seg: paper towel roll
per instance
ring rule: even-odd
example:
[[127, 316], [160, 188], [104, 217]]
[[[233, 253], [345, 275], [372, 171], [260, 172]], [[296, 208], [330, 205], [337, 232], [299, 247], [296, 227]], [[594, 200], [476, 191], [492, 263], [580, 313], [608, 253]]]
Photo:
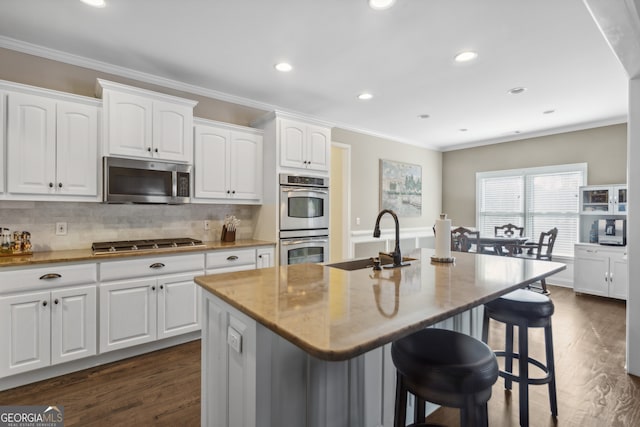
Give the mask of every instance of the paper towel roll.
[[435, 258], [446, 259], [451, 258], [451, 219], [446, 219], [446, 215], [441, 215], [441, 219], [437, 219], [435, 225]]

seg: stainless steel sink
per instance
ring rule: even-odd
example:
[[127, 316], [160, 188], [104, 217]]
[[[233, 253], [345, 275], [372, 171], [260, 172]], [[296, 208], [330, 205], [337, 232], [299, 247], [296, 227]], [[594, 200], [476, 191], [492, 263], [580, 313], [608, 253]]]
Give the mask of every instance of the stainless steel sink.
[[329, 264], [326, 265], [329, 267], [338, 268], [344, 270], [350, 271], [367, 268], [372, 268], [374, 264], [373, 260], [370, 257], [365, 259], [360, 259]]
[[[359, 259], [335, 263], [331, 264], [327, 264], [328, 267], [337, 268], [344, 270], [350, 271], [362, 269], [367, 268], [371, 268], [374, 266], [374, 262], [372, 258], [366, 258], [364, 259]], [[380, 254], [380, 260], [383, 268], [384, 267], [393, 263], [393, 258], [385, 254]], [[404, 262], [412, 261], [416, 258], [407, 257], [403, 257], [402, 260]]]

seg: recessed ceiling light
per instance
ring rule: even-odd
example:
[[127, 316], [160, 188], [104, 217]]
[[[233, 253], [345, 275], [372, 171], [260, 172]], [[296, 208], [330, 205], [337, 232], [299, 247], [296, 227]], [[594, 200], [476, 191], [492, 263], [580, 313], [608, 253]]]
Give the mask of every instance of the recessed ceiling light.
[[551, 110], [547, 110], [542, 113], [544, 114], [552, 114], [556, 111], [553, 109], [549, 109]]
[[527, 89], [524, 87], [516, 87], [511, 89], [507, 92], [510, 94], [520, 94], [526, 91]]
[[368, 0], [369, 5], [371, 9], [378, 10], [382, 10], [387, 9], [393, 6], [395, 2], [395, 0]]
[[365, 92], [358, 95], [358, 97], [359, 100], [369, 100], [373, 98], [373, 96], [371, 93]]
[[517, 130], [513, 132], [516, 134], [520, 134], [522, 132], [518, 130]]
[[101, 8], [106, 6], [105, 0], [81, 0], [82, 2], [86, 4], [94, 7]]
[[279, 71], [282, 72], [288, 72], [292, 71], [293, 68], [291, 64], [285, 62], [281, 62], [274, 65], [274, 68]]
[[428, 114], [422, 114], [417, 116], [419, 117], [418, 118], [422, 119], [426, 119], [430, 117], [430, 115]]
[[477, 52], [471, 51], [464, 51], [455, 55], [454, 60], [457, 62], [467, 62], [476, 59], [478, 56]]
[[469, 130], [466, 128], [460, 128], [459, 131], [462, 132], [466, 132]]

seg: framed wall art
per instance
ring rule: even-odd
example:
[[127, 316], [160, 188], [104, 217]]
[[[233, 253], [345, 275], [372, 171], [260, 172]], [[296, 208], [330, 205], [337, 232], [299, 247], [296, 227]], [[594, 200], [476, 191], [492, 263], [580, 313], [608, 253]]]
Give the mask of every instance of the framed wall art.
[[392, 209], [398, 216], [411, 217], [422, 216], [422, 170], [421, 166], [412, 164], [394, 161], [390, 160], [380, 159], [380, 209]]

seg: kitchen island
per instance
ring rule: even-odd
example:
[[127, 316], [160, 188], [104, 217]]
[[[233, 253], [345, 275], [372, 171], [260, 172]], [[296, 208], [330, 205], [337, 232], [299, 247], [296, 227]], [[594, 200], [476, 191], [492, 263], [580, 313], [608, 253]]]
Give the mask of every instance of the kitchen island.
[[202, 346], [202, 426], [392, 426], [395, 387], [395, 370], [388, 351], [391, 342], [427, 326], [436, 325], [479, 336], [482, 318], [479, 306], [501, 295], [563, 270], [566, 266], [561, 263], [462, 253], [456, 253], [455, 263], [433, 263], [431, 249], [420, 249], [409, 255], [417, 258], [407, 267], [377, 271], [367, 268], [349, 271], [318, 264], [302, 264], [242, 272], [196, 277], [195, 282], [204, 288]]

